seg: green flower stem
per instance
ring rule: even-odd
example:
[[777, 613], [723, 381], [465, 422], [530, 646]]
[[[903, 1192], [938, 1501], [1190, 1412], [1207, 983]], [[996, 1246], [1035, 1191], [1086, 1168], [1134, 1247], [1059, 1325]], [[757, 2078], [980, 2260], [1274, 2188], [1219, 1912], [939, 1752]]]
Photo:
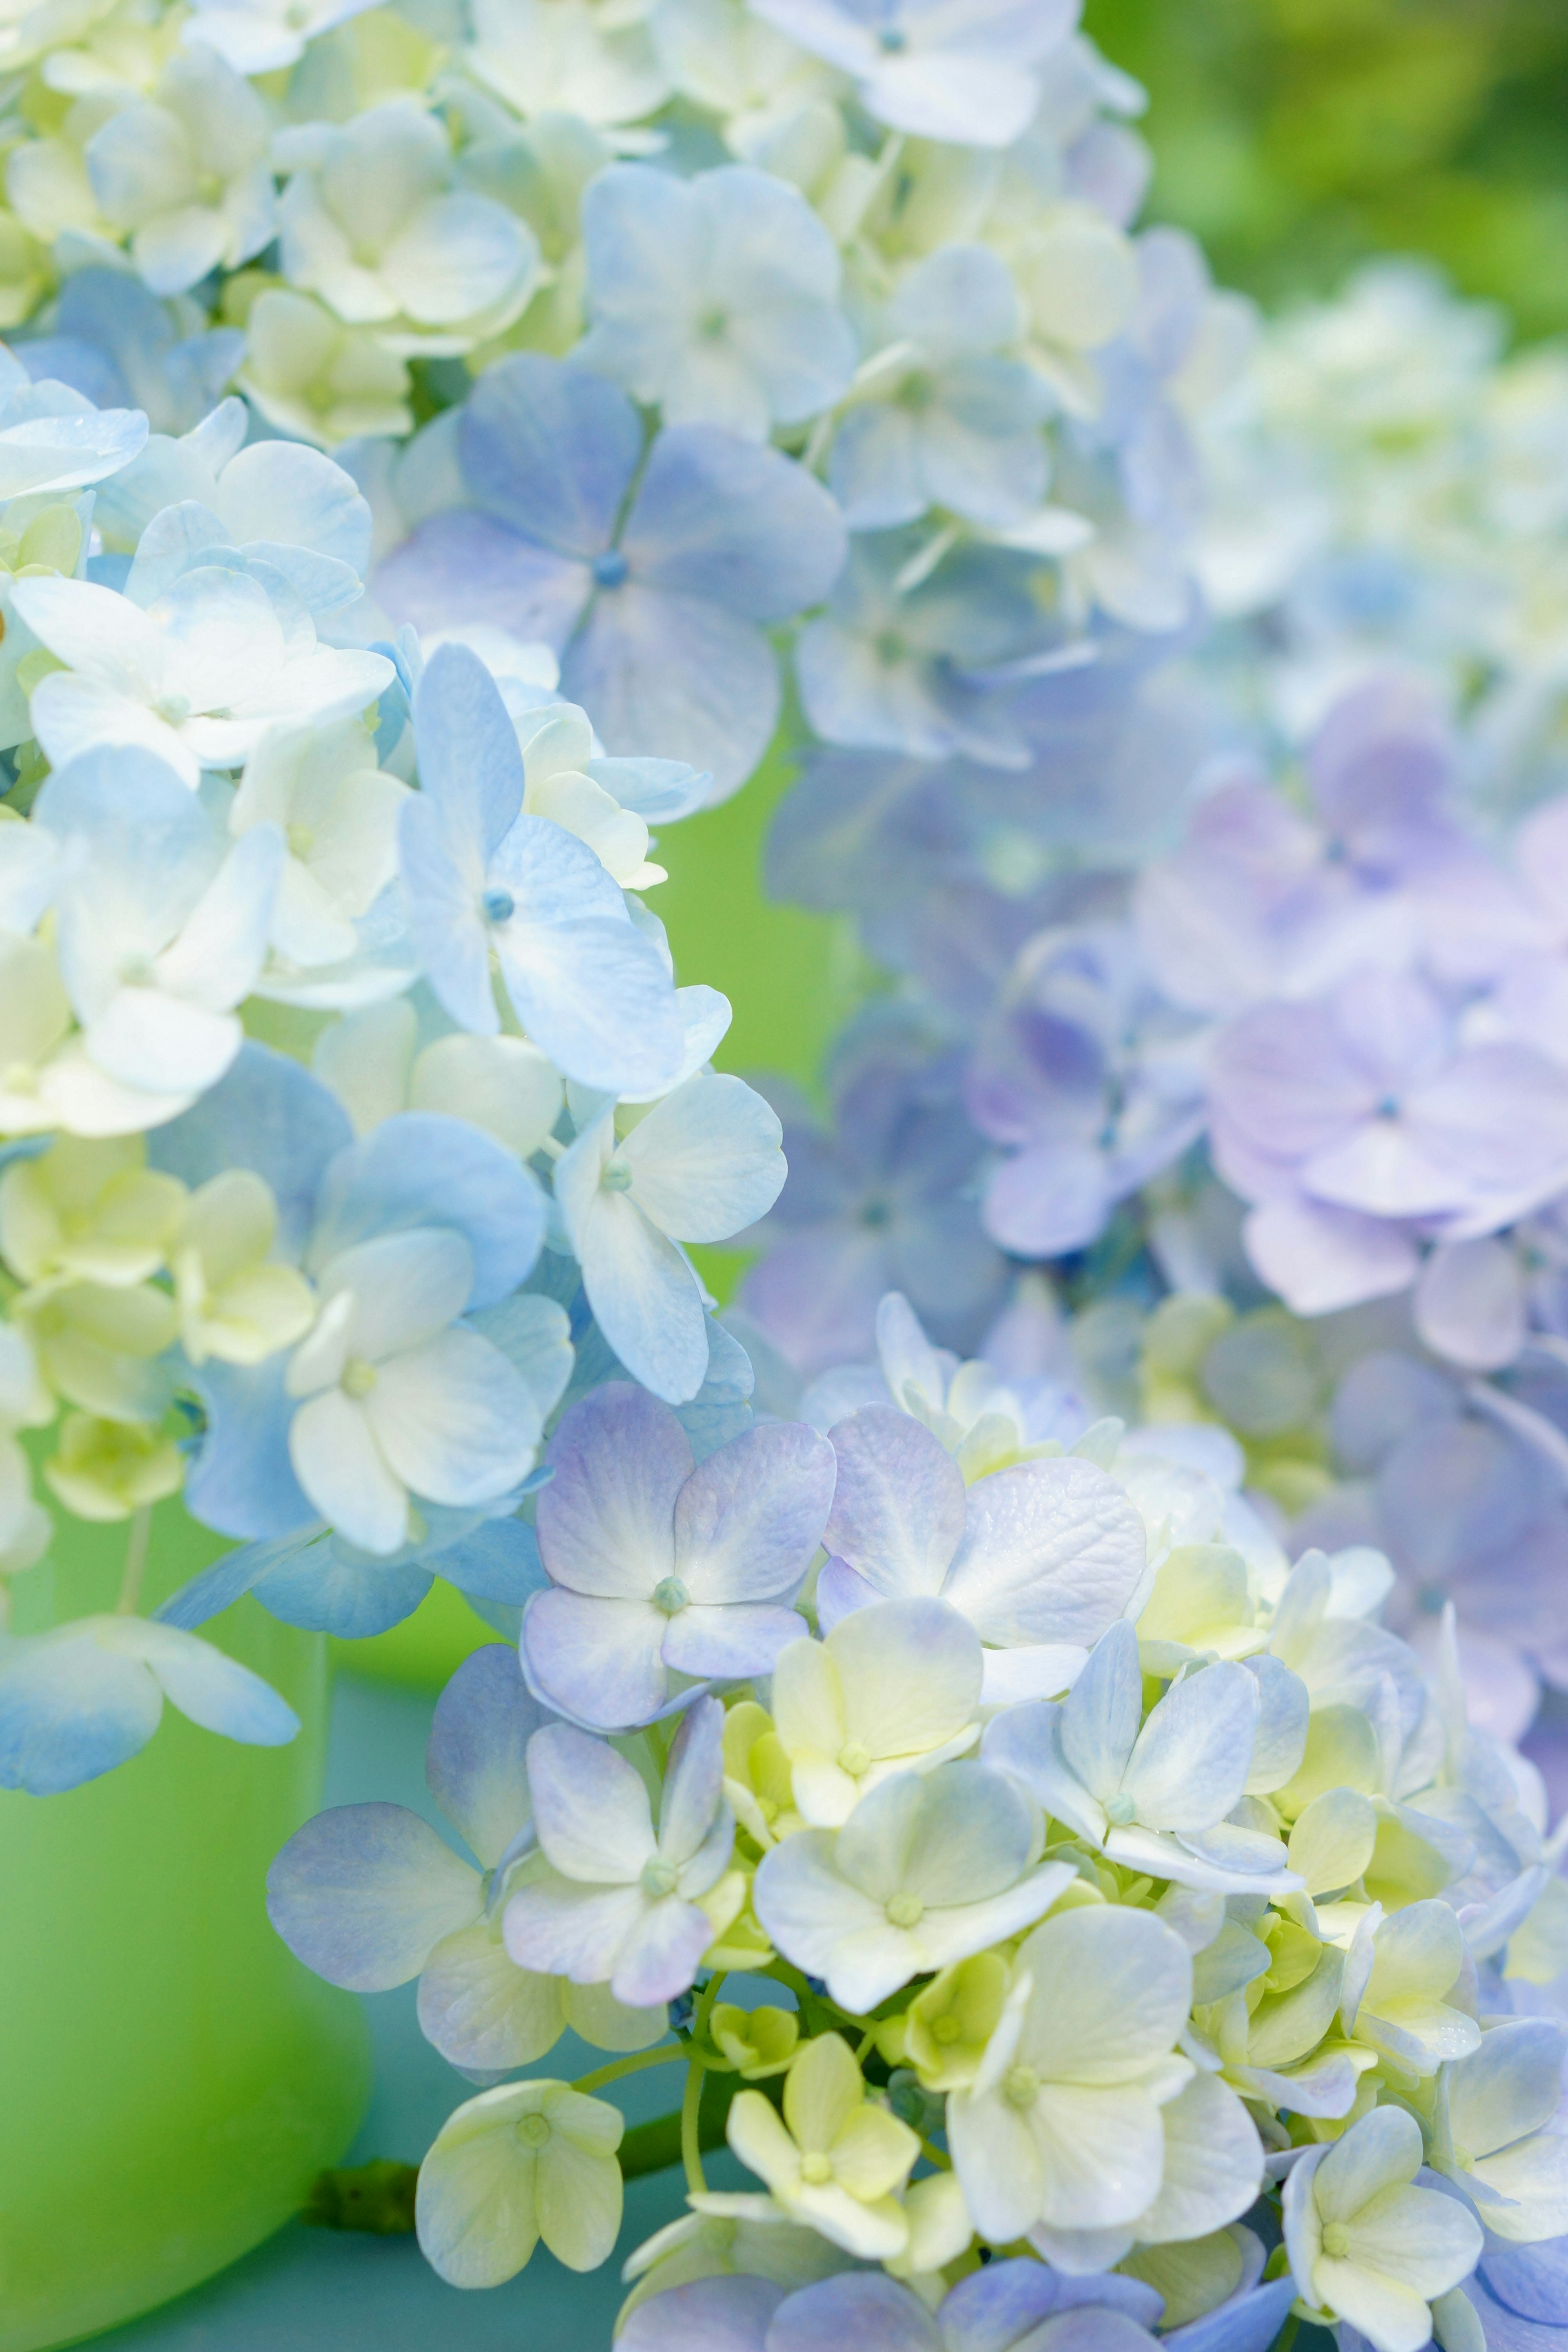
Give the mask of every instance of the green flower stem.
[[605, 2084], [638, 2071], [687, 2059], [689, 2054], [685, 2044], [678, 2042], [673, 2044], [661, 2044], [652, 2049], [637, 2053], [599, 2068], [573, 2082], [569, 2087], [579, 2094], [591, 2094]]
[[[683, 2161], [682, 2126], [686, 2116], [684, 2107], [627, 2130], [616, 2153], [624, 2178], [628, 2179], [668, 2169]], [[711, 2153], [724, 2147], [729, 2107], [735, 2095], [743, 2088], [754, 2087], [777, 2104], [782, 2096], [782, 2077], [748, 2085], [734, 2073], [722, 2074], [698, 2068], [702, 2087], [698, 2099], [697, 2146], [700, 2154]]]
[[132, 1615], [137, 1612], [150, 1547], [152, 1522], [151, 1507], [144, 1505], [136, 1509], [131, 1519], [123, 1573], [116, 1607], [117, 1614]]
[[[700, 2127], [700, 2109], [707, 2072], [700, 2056], [689, 2059], [681, 2111], [680, 2147], [689, 2191], [700, 2193], [707, 2189], [702, 2168]], [[692, 2042], [700, 2045], [707, 2042], [710, 2018], [726, 1972], [719, 1970], [712, 1975], [700, 1995], [692, 2023]]]

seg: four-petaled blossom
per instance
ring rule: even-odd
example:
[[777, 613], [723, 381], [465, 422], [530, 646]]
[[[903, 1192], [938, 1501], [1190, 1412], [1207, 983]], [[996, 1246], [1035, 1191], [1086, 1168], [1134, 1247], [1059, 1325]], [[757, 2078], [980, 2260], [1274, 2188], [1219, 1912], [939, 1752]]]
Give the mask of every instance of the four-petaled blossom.
[[592, 324], [575, 359], [616, 379], [642, 404], [659, 404], [668, 425], [709, 423], [760, 442], [773, 425], [796, 425], [831, 404], [848, 386], [856, 358], [853, 332], [838, 307], [841, 268], [834, 240], [805, 199], [784, 181], [743, 164], [725, 165], [686, 182], [644, 165], [618, 163], [597, 177], [584, 197], [583, 223]]
[[93, 194], [105, 217], [119, 234], [130, 234], [132, 256], [152, 291], [163, 297], [183, 293], [216, 267], [236, 268], [268, 245], [275, 229], [272, 173], [268, 159], [268, 122], [260, 97], [211, 47], [200, 44], [174, 54], [146, 99], [112, 112], [87, 143], [85, 161]]
[[804, 1819], [816, 1826], [836, 1826], [848, 1820], [860, 1800], [894, 1774], [926, 1771], [972, 1748], [978, 1737], [983, 1666], [979, 1640], [961, 1614], [940, 1600], [914, 1597], [879, 1603], [845, 1619], [822, 1642], [798, 1641], [784, 1651], [774, 1668], [773, 1703], [777, 1738], [790, 1767], [795, 1801]]
[[624, 894], [587, 845], [555, 823], [523, 812], [525, 766], [511, 720], [489, 670], [466, 646], [441, 646], [424, 672], [414, 702], [422, 788], [401, 810], [399, 841], [411, 926], [433, 987], [450, 1018], [475, 1034], [495, 1034], [501, 1027], [490, 966], [494, 956], [519, 1021], [568, 1077], [610, 1093], [666, 1081], [679, 1064], [682, 1040], [672, 981], [657, 950], [630, 919]]
[[535, 1689], [552, 1707], [595, 1729], [612, 1731], [651, 1721], [675, 1704], [691, 1678], [741, 1679], [767, 1673], [805, 1628], [790, 1603], [816, 1548], [831, 1501], [834, 1456], [826, 1442], [802, 1425], [778, 1424], [749, 1430], [696, 1464], [690, 1442], [672, 1411], [640, 1388], [612, 1381], [570, 1407], [551, 1441], [547, 1460], [552, 1475], [535, 1505], [540, 1554], [554, 1590], [538, 1594], [527, 1608], [522, 1633], [523, 1664]]
[[824, 1538], [831, 1558], [819, 1580], [819, 1609], [829, 1625], [878, 1597], [936, 1596], [966, 1617], [984, 1643], [987, 1696], [1012, 1698], [1064, 1690], [1092, 1645], [1134, 1601], [1147, 1575], [1147, 1545], [1143, 1521], [1124, 1490], [1094, 1463], [1077, 1457], [1025, 1460], [964, 1485], [962, 1470], [936, 1435], [910, 1414], [871, 1405], [837, 1425], [831, 1434], [838, 1465], [834, 1507]]
[[873, 530], [916, 521], [934, 506], [974, 522], [1002, 527], [1018, 521], [1038, 506], [1047, 475], [1042, 427], [1051, 400], [1038, 376], [1019, 360], [998, 355], [1017, 340], [1023, 323], [1016, 293], [1004, 261], [984, 245], [942, 246], [910, 270], [887, 309], [888, 345], [863, 367], [835, 437], [828, 478], [852, 528]]
[[520, 1966], [562, 1974], [577, 1985], [607, 1984], [616, 2000], [636, 2008], [672, 2000], [688, 1988], [726, 1909], [732, 1917], [741, 1892], [730, 1902], [723, 1882], [733, 1843], [734, 1823], [722, 1790], [721, 1743], [722, 1709], [715, 1699], [700, 1699], [691, 1707], [670, 1750], [656, 1834], [647, 1790], [637, 1771], [611, 1748], [567, 1726], [548, 1726], [528, 1741], [527, 1762], [538, 1842], [549, 1867], [510, 1893], [501, 1916], [506, 1950]]
[[1357, 2120], [1336, 2143], [1305, 2149], [1287, 2178], [1283, 2209], [1285, 2242], [1300, 2294], [1310, 2312], [1350, 2323], [1379, 2352], [1418, 2352], [1432, 2336], [1431, 2303], [1458, 2286], [1474, 2266], [1483, 2244], [1481, 2228], [1462, 2200], [1413, 2185], [1424, 2154], [1420, 2126], [1407, 2111], [1384, 2105]]
[[834, 501], [801, 465], [709, 425], [675, 425], [658, 436], [644, 460], [643, 430], [630, 399], [608, 381], [535, 353], [517, 353], [488, 371], [462, 411], [458, 444], [468, 505], [430, 516], [378, 566], [374, 591], [390, 612], [426, 629], [498, 622], [525, 642], [543, 638], [562, 654], [562, 691], [588, 709], [609, 751], [680, 759], [714, 776], [719, 797], [732, 792], [754, 768], [772, 735], [782, 699], [777, 663], [762, 630], [815, 604], [829, 588], [845, 556], [845, 528]]
[[289, 1362], [285, 1388], [300, 1402], [289, 1426], [289, 1454], [303, 1491], [340, 1534], [374, 1554], [395, 1552], [407, 1540], [412, 1497], [454, 1507], [493, 1504], [519, 1486], [532, 1466], [540, 1429], [538, 1409], [521, 1376], [493, 1342], [459, 1320], [476, 1286], [473, 1255], [459, 1234], [417, 1229], [366, 1240], [334, 1255], [320, 1277], [320, 1318]]
[[779, 1119], [763, 1097], [734, 1076], [701, 1070], [646, 1108], [608, 1105], [587, 1123], [554, 1170], [554, 1194], [599, 1327], [626, 1369], [658, 1396], [682, 1403], [700, 1387], [708, 1360], [706, 1295], [679, 1244], [722, 1240], [744, 1229], [773, 1206], [786, 1176]]
[[1039, 1700], [1010, 1711], [987, 1736], [985, 1759], [999, 1769], [1016, 1772], [1047, 1811], [1119, 1861], [1181, 1885], [1224, 1892], [1289, 1893], [1296, 1884], [1279, 1839], [1231, 1821], [1248, 1785], [1262, 1702], [1259, 1683], [1245, 1665], [1225, 1661], [1184, 1673], [1142, 1720], [1139, 1637], [1124, 1619], [1105, 1633], [1063, 1702]]
[[595, 2269], [611, 2252], [621, 2221], [623, 2181], [616, 2155], [625, 2126], [619, 2109], [555, 2081], [535, 2080], [499, 2086], [468, 2102], [448, 2117], [420, 2167], [416, 2210], [419, 2246], [438, 2274], [455, 2286], [478, 2287], [500, 2284], [525, 2266], [540, 2239], [568, 2269]]
[[1006, 147], [1026, 129], [1039, 99], [1038, 68], [1072, 29], [1078, 12], [1071, 0], [979, 0], [959, 11], [937, 0], [751, 0], [755, 12], [798, 43], [854, 78], [861, 102], [875, 119], [920, 138], [963, 145]]
[[1041, 1833], [1038, 1813], [1016, 1785], [971, 1761], [942, 1763], [927, 1774], [900, 1773], [873, 1787], [837, 1832], [817, 1830], [785, 1840], [765, 1856], [755, 1885], [759, 1922], [785, 1958], [826, 1981], [832, 1999], [853, 2012], [868, 2012], [916, 1975], [936, 1971], [1030, 1927], [1075, 1878], [1070, 1864], [1036, 1864]]
[[1192, 1961], [1182, 1939], [1151, 1913], [1094, 1906], [1076, 1908], [1043, 1922], [1018, 1948], [1016, 1983], [973, 2085], [948, 2097], [948, 2128], [954, 2163], [977, 2228], [994, 2242], [1007, 2242], [1041, 2222], [1058, 2231], [1104, 2230], [1137, 2218], [1159, 2192], [1165, 2162], [1162, 2110], [1185, 2088], [1194, 2068], [1173, 2049], [1192, 1999]]
[[894, 2192], [901, 2189], [920, 2151], [917, 2135], [868, 2095], [847, 2044], [837, 2034], [827, 2032], [811, 2041], [793, 2063], [784, 2080], [782, 2117], [762, 2093], [742, 2091], [731, 2106], [726, 2132], [732, 2150], [763, 2180], [784, 2211], [863, 2260], [898, 2255], [907, 2242], [909, 2224]]

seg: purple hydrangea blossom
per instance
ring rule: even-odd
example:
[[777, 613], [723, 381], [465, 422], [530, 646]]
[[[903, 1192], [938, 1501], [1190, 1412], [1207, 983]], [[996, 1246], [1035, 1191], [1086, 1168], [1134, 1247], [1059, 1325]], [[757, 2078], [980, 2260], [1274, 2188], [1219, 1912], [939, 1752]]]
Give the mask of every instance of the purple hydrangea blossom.
[[517, 353], [487, 373], [462, 410], [457, 445], [468, 503], [430, 516], [378, 568], [374, 590], [388, 612], [426, 630], [498, 623], [524, 641], [545, 640], [562, 655], [561, 692], [585, 708], [610, 751], [678, 758], [713, 774], [721, 798], [754, 769], [773, 733], [782, 698], [777, 662], [763, 631], [819, 603], [843, 565], [845, 528], [833, 499], [805, 469], [780, 453], [706, 425], [669, 427], [647, 448], [637, 410], [625, 393], [601, 377], [536, 353]]
[[983, 1213], [986, 1229], [1004, 1248], [1026, 1257], [1054, 1257], [1089, 1245], [1104, 1228], [1116, 1203], [1171, 1163], [1200, 1135], [1204, 1122], [1204, 1025], [1171, 1007], [1149, 983], [1135, 941], [1127, 930], [1100, 927], [1045, 933], [1025, 950], [977, 1043], [966, 1076], [965, 1099], [974, 1124], [994, 1142], [1013, 1150], [989, 1178]]
[[804, 1630], [791, 1602], [820, 1539], [832, 1501], [835, 1468], [831, 1445], [803, 1424], [773, 1423], [749, 1430], [696, 1464], [689, 1441], [673, 1412], [644, 1390], [611, 1381], [572, 1405], [556, 1430], [546, 1456], [553, 1475], [537, 1502], [538, 1547], [552, 1587], [531, 1599], [522, 1622], [521, 1655], [531, 1687], [556, 1710], [595, 1729], [615, 1731], [647, 1722], [684, 1703], [693, 1681], [740, 1679], [770, 1672], [779, 1651]]
[[837, 1074], [831, 1129], [825, 1132], [804, 1102], [780, 1101], [790, 1177], [775, 1209], [752, 1233], [767, 1253], [746, 1277], [742, 1305], [787, 1359], [806, 1377], [870, 1352], [879, 1300], [891, 1288], [903, 1291], [921, 1318], [945, 1342], [975, 1339], [1002, 1292], [1005, 1263], [980, 1228], [974, 1198], [980, 1147], [958, 1107], [952, 1061], [922, 1055], [914, 1039], [895, 1038], [884, 1052], [869, 1034], [859, 1052], [843, 1055]]

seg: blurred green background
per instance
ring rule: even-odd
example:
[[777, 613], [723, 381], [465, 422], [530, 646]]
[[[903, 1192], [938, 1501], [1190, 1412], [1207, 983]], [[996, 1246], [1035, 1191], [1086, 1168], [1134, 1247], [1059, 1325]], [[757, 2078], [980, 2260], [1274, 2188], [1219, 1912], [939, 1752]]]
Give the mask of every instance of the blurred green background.
[[1331, 292], [1358, 261], [1377, 251], [1427, 254], [1445, 265], [1462, 291], [1503, 301], [1530, 340], [1568, 328], [1568, 8], [1563, 0], [1086, 0], [1085, 26], [1110, 58], [1144, 82], [1152, 101], [1142, 127], [1158, 160], [1147, 215], [1186, 226], [1205, 245], [1216, 280], [1244, 289], [1271, 305], [1296, 294]]

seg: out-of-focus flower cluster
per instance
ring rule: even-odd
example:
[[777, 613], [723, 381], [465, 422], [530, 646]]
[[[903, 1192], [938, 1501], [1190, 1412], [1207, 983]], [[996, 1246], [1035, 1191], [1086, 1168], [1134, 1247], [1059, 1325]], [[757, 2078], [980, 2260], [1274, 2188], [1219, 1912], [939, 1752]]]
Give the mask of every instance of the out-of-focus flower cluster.
[[1564, 548], [1568, 363], [1555, 346], [1507, 353], [1508, 320], [1491, 307], [1459, 300], [1436, 271], [1413, 262], [1379, 262], [1362, 270], [1336, 300], [1289, 310], [1264, 331], [1247, 371], [1199, 425], [1211, 500], [1201, 530], [1197, 569], [1216, 625], [1208, 658], [1224, 667], [1234, 694], [1264, 724], [1297, 740], [1370, 664], [1394, 658], [1441, 684], [1469, 716], [1465, 784], [1474, 802], [1506, 818], [1564, 785], [1562, 743], [1568, 583]]
[[[456, 1838], [395, 1805], [321, 1813], [280, 1853], [268, 1878], [271, 1918], [296, 1953], [335, 1984], [375, 1990], [416, 1979], [424, 2033], [481, 2088], [454, 2112], [420, 2167], [416, 2223], [426, 2256], [456, 2285], [499, 2285], [544, 2246], [575, 2270], [606, 2260], [622, 2222], [622, 2115], [595, 2093], [631, 2071], [680, 2065], [688, 2211], [631, 2255], [618, 2339], [631, 2352], [789, 2352], [1169, 2342], [1198, 2352], [1265, 2352], [1292, 2313], [1382, 2352], [1546, 2343], [1567, 2320], [1558, 2246], [1568, 2220], [1561, 2011], [1568, 1921], [1540, 1775], [1513, 1747], [1468, 1723], [1451, 1606], [1426, 1660], [1381, 1621], [1395, 1572], [1365, 1541], [1288, 1558], [1244, 1494], [1241, 1451], [1222, 1429], [1092, 1420], [1071, 1385], [942, 1355], [897, 1293], [880, 1303], [879, 1367], [818, 1381], [796, 1422], [770, 1418], [711, 1447], [643, 1389], [612, 1381], [574, 1402], [551, 1437], [534, 1515], [542, 1583], [522, 1612], [521, 1644], [479, 1651], [442, 1695], [428, 1749], [429, 1791]], [[531, 2073], [568, 2027], [619, 2057], [573, 2081]], [[1187, 1361], [1169, 1317], [1150, 1337], [1147, 1378], [1178, 1381]], [[753, 2185], [710, 2189], [702, 2164], [721, 2128]]]

